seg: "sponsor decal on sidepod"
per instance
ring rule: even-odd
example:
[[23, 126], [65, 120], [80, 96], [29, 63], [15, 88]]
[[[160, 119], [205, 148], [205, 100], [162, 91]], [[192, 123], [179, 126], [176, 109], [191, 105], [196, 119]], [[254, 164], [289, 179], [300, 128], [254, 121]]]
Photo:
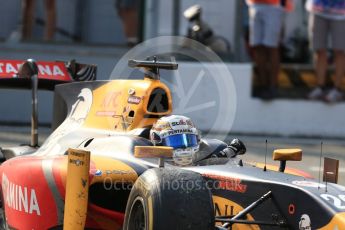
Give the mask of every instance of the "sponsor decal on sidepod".
[[39, 205], [36, 194], [35, 189], [15, 184], [12, 182], [7, 178], [6, 174], [2, 174], [2, 188], [4, 199], [4, 203], [10, 208], [18, 211], [23, 212], [30, 214], [34, 214], [34, 213], [39, 216], [41, 215]]

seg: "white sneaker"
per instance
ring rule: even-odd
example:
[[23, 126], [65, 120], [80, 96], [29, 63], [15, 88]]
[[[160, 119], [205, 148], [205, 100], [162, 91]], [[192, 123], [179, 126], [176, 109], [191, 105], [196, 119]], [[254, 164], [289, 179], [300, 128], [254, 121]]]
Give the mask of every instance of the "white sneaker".
[[308, 99], [314, 100], [321, 99], [323, 98], [324, 94], [323, 90], [319, 87], [317, 87], [313, 89], [308, 95]]
[[329, 91], [330, 92], [326, 95], [325, 99], [326, 101], [331, 103], [336, 102], [338, 102], [342, 100], [343, 98], [343, 94], [338, 89], [334, 88], [333, 89]]

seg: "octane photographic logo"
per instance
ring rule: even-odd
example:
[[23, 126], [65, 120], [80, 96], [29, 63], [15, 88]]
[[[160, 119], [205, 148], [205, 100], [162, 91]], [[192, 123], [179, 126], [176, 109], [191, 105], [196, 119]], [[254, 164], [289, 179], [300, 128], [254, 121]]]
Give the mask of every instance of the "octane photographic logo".
[[142, 79], [144, 73], [140, 73], [140, 69], [133, 69], [128, 67], [128, 59], [146, 60], [149, 57], [157, 56], [157, 61], [168, 61], [175, 62], [179, 65], [177, 70], [160, 70], [160, 80], [167, 85], [171, 91], [173, 100], [173, 114], [190, 117], [198, 129], [202, 131], [202, 138], [214, 138], [217, 133], [217, 139], [224, 140], [231, 129], [235, 117], [236, 109], [236, 91], [233, 78], [226, 64], [222, 61], [220, 57], [209, 48], [196, 41], [184, 37], [168, 36], [163, 36], [147, 40], [136, 46], [124, 55], [117, 63], [111, 74], [111, 79], [121, 79], [125, 78], [136, 79]]

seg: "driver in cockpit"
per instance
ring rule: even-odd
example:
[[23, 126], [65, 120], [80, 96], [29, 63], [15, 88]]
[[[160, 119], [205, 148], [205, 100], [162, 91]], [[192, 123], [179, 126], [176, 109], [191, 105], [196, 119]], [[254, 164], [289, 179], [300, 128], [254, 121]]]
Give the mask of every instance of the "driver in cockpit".
[[229, 159], [245, 153], [246, 152], [246, 148], [242, 142], [238, 139], [233, 139], [229, 145], [219, 140], [207, 140], [201, 139], [197, 129], [189, 117], [178, 115], [171, 115], [158, 119], [157, 121], [153, 126], [150, 132], [150, 140], [155, 145], [173, 147], [173, 163], [179, 166], [204, 165], [213, 164], [217, 164], [220, 162], [226, 163]]

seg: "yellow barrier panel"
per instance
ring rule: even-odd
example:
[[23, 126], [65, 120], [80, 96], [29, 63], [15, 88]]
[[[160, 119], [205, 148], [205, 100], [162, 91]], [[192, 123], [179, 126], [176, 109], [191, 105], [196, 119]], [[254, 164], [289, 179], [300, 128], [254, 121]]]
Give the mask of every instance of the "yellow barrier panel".
[[294, 161], [301, 161], [302, 159], [302, 150], [300, 149], [275, 149], [273, 153], [273, 160], [277, 160]]
[[173, 149], [172, 147], [162, 146], [135, 146], [135, 149], [134, 156], [138, 158], [172, 158], [173, 156]]
[[64, 213], [64, 230], [80, 230], [84, 229], [87, 215], [88, 196], [89, 184], [90, 153], [91, 152], [87, 151], [76, 149], [68, 149], [68, 166], [66, 184], [65, 204]]

